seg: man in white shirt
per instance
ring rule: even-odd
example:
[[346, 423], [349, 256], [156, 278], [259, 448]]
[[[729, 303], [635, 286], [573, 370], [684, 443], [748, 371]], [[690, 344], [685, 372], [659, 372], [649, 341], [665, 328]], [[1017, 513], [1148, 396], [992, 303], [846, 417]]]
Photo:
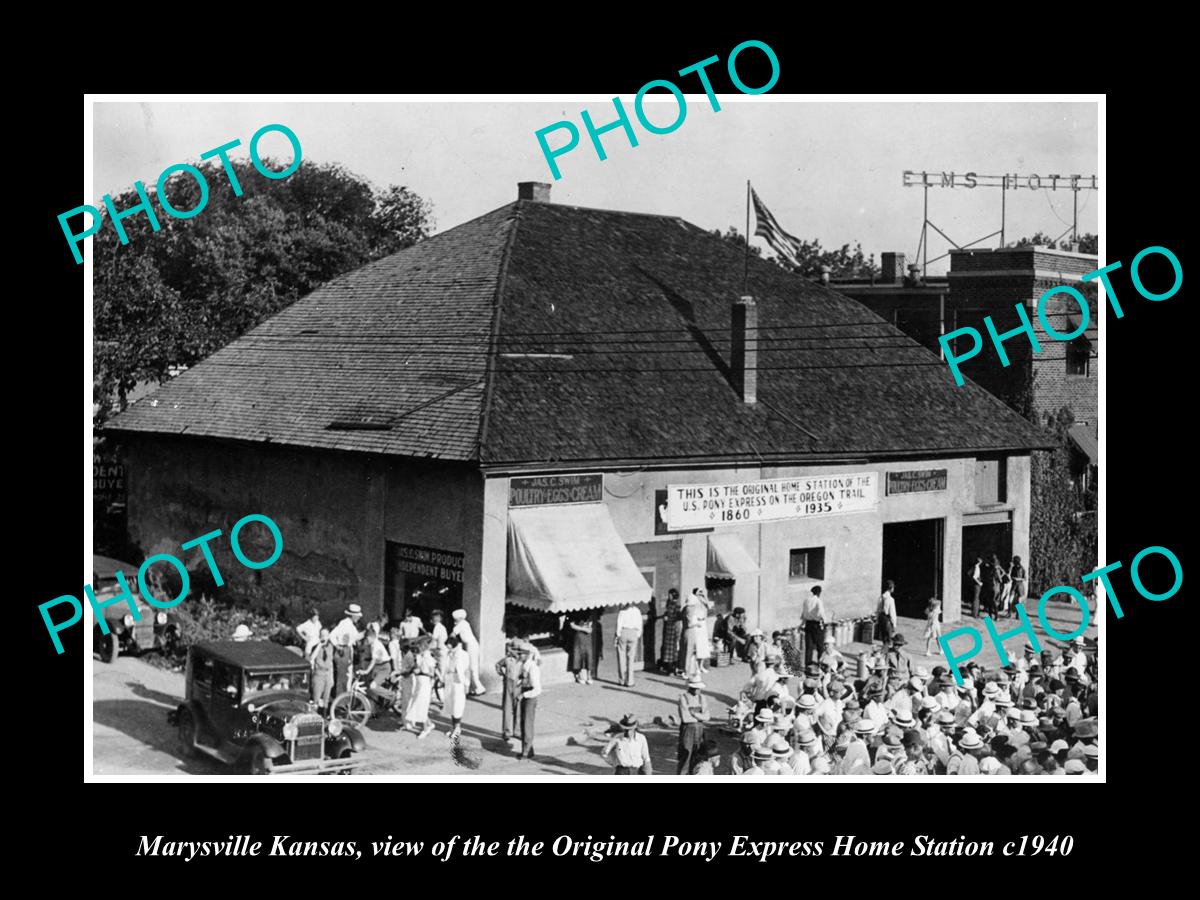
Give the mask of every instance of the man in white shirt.
[[641, 612], [635, 602], [629, 602], [617, 615], [615, 644], [617, 655], [618, 679], [623, 686], [633, 686], [633, 668], [637, 647], [641, 642], [643, 630], [643, 621]]
[[970, 601], [971, 617], [979, 618], [981, 593], [983, 586], [983, 579], [982, 574], [983, 558], [977, 556], [973, 565], [970, 571], [971, 587], [972, 596]]
[[615, 755], [615, 759], [611, 759], [615, 764], [615, 775], [653, 775], [649, 748], [645, 737], [638, 730], [639, 723], [635, 715], [627, 714], [618, 722], [623, 733], [609, 741], [602, 752], [603, 758], [610, 758], [610, 754]]
[[806, 638], [805, 645], [805, 665], [818, 661], [825, 650], [825, 624], [828, 619], [825, 607], [821, 597], [822, 589], [820, 585], [816, 585], [811, 590], [810, 596], [804, 600], [801, 614]]
[[401, 639], [410, 640], [415, 639], [425, 632], [424, 626], [414, 610], [409, 609], [398, 626]]
[[296, 626], [296, 632], [305, 641], [304, 658], [310, 658], [314, 649], [320, 641], [320, 635], [322, 628], [318, 611], [313, 610], [308, 619]]
[[542, 691], [539, 665], [534, 658], [534, 646], [528, 642], [523, 642], [517, 650], [521, 660], [520, 679], [520, 706], [521, 750], [518, 758], [534, 759], [534, 750], [533, 746], [537, 700]]
[[344, 618], [340, 621], [331, 632], [331, 642], [336, 646], [353, 645], [364, 637], [364, 633], [358, 630], [357, 625], [363, 615], [360, 605], [352, 602], [345, 610]]

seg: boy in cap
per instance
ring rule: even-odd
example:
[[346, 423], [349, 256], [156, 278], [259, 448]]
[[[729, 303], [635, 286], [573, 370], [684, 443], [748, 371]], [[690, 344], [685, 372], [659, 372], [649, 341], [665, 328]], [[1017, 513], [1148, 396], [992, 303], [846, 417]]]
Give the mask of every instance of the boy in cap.
[[620, 776], [640, 774], [645, 775], [653, 775], [649, 748], [645, 737], [640, 732], [638, 718], [632, 714], [627, 714], [618, 722], [621, 733], [610, 740], [604, 748], [601, 755], [607, 759], [613, 754], [615, 761], [614, 775]]
[[518, 758], [534, 759], [534, 747], [533, 747], [537, 701], [542, 691], [540, 669], [540, 665], [534, 657], [534, 648], [531, 642], [522, 641], [519, 646], [519, 657], [521, 661], [520, 699], [521, 751]]
[[520, 719], [520, 688], [521, 678], [520, 639], [510, 638], [506, 643], [505, 656], [497, 662], [495, 668], [502, 685], [502, 738], [507, 742], [512, 740], [515, 728]]
[[704, 741], [704, 727], [710, 718], [705, 699], [701, 692], [705, 685], [698, 675], [693, 675], [688, 680], [686, 690], [680, 694], [678, 701], [680, 725], [678, 753], [677, 775], [684, 774], [685, 767], [688, 775], [692, 774], [697, 762], [696, 752]]

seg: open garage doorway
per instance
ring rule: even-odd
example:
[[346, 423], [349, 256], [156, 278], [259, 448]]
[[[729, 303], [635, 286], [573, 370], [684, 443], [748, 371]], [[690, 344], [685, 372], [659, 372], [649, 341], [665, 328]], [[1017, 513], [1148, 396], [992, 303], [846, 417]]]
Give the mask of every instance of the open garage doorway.
[[896, 583], [895, 596], [897, 615], [910, 618], [923, 618], [926, 605], [931, 597], [943, 598], [944, 518], [883, 524], [882, 581], [890, 579]]

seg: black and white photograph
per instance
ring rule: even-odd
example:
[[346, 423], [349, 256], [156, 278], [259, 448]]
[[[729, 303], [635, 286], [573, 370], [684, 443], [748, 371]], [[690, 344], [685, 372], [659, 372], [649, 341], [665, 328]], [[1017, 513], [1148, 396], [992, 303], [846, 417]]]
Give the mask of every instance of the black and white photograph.
[[[42, 610], [48, 643], [83, 628], [89, 649], [88, 778], [115, 781], [344, 775], [352, 779], [765, 778], [1104, 778], [1100, 714], [1102, 581], [1079, 578], [1102, 567], [1100, 489], [1105, 242], [1102, 96], [808, 98], [721, 88], [715, 95], [679, 77], [680, 93], [487, 99], [99, 97], [90, 106], [90, 196], [62, 224], [64, 261], [87, 273], [91, 300], [91, 595]], [[1142, 263], [1146, 286], [1165, 291], [1172, 267], [1162, 255]]]

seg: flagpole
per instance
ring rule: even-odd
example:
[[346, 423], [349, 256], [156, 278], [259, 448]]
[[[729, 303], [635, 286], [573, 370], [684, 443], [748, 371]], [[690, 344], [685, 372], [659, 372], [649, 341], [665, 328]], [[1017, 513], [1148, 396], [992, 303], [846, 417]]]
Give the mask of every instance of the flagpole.
[[745, 244], [744, 267], [744, 276], [743, 295], [748, 294], [748, 262], [749, 258], [750, 220], [750, 205], [751, 201], [750, 194], [751, 189], [749, 180], [747, 180], [746, 209], [746, 223]]

